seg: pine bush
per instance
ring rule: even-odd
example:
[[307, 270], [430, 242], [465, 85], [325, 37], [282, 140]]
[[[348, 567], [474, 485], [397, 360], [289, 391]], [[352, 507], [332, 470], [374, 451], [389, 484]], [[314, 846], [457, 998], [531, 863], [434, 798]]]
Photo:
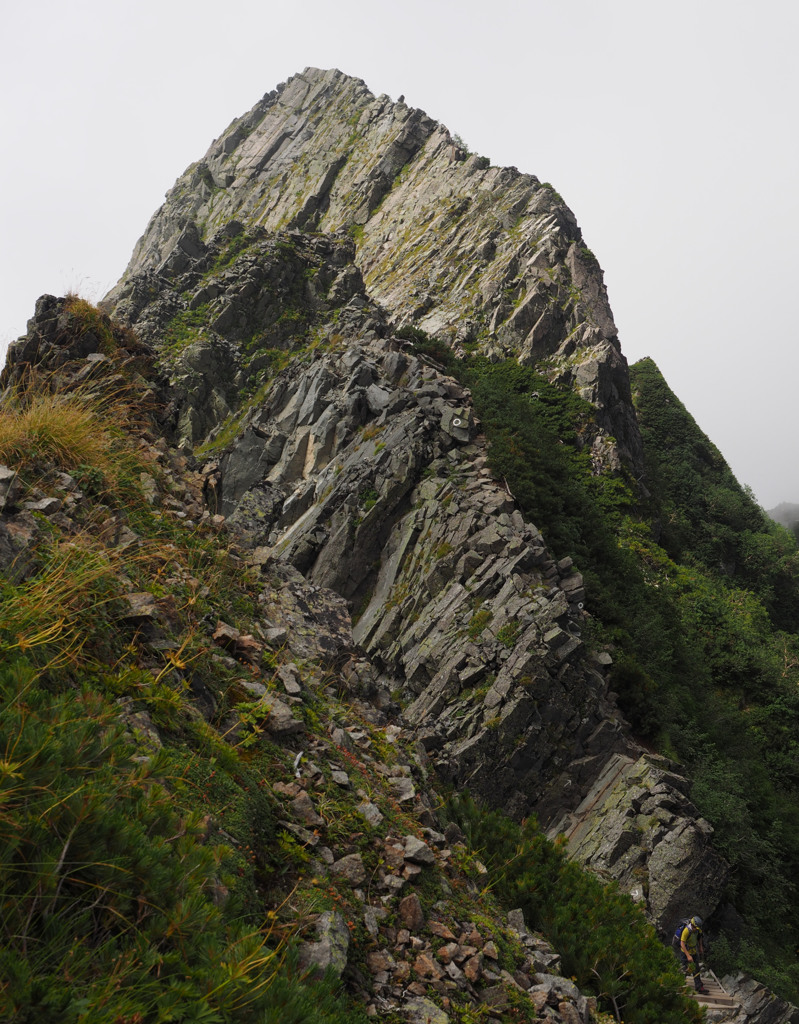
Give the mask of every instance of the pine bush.
[[[2, 879], [0, 950], [3, 965], [2, 1020], [114, 1021], [119, 1019], [208, 1021], [234, 1019], [232, 1011], [257, 1002], [277, 968], [277, 952], [265, 949], [263, 937], [226, 920], [210, 896], [224, 848], [204, 845], [201, 812], [178, 814], [171, 795], [157, 778], [160, 767], [157, 756], [148, 764], [132, 760], [133, 749], [124, 741], [113, 707], [89, 691], [52, 694], [27, 662], [18, 657], [0, 667], [0, 875]], [[91, 1006], [91, 1018], [82, 1015]]]
[[614, 884], [605, 885], [566, 856], [563, 847], [546, 839], [533, 818], [519, 826], [501, 813], [478, 806], [467, 794], [451, 797], [446, 810], [460, 825], [472, 849], [485, 859], [497, 895], [507, 908], [521, 907], [529, 927], [541, 932], [561, 954], [563, 973], [572, 977], [582, 990], [596, 995], [601, 1006], [629, 1024], [682, 1024], [703, 1019], [697, 1005], [684, 994], [683, 979], [671, 950], [663, 946], [639, 907]]

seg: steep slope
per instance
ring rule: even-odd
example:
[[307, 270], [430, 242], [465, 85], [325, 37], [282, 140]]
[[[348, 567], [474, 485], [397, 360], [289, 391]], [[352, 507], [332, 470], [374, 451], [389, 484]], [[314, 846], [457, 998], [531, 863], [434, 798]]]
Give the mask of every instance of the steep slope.
[[[533, 178], [467, 156], [444, 128], [419, 111], [372, 96], [361, 81], [308, 68], [240, 118], [179, 181], [149, 225], [108, 305], [158, 347], [181, 397], [175, 412], [177, 435], [218, 445], [232, 434], [224, 415], [246, 398], [237, 438], [206, 466], [206, 492], [240, 537], [344, 596], [358, 618], [354, 638], [383, 665], [413, 704], [406, 710], [443, 777], [523, 816], [534, 809], [546, 823], [583, 800], [611, 755], [642, 755], [626, 734], [604, 679], [610, 656], [602, 661], [582, 644], [584, 583], [569, 559], [555, 560], [535, 527], [525, 523], [509, 491], [491, 480], [467, 392], [433, 365], [403, 352], [396, 330], [424, 327], [458, 349], [513, 354], [564, 389], [574, 388], [594, 405], [579, 438], [595, 474], [640, 473], [642, 458], [626, 373], [598, 265], [584, 246], [574, 218], [556, 194]], [[676, 899], [654, 889], [655, 920], [667, 932]], [[310, 351], [277, 377], [260, 397], [283, 352]], [[713, 854], [689, 810], [686, 827], [697, 832], [696, 863]], [[717, 903], [724, 877], [700, 899], [705, 914]]]
[[[627, 786], [621, 819], [646, 819], [642, 829], [608, 827], [609, 837], [590, 848], [593, 869], [621, 879], [666, 934], [687, 903], [707, 917], [721, 899], [727, 871], [712, 846], [712, 833], [669, 763], [648, 766], [616, 708], [607, 678], [614, 656], [585, 643], [583, 632], [597, 630], [580, 572], [562, 550], [556, 558], [530, 519], [537, 514], [535, 500], [521, 511], [507, 483], [497, 484], [483, 468], [487, 452], [465, 388], [404, 340], [431, 351], [422, 329], [459, 354], [512, 355], [535, 369], [554, 396], [574, 391], [593, 408], [556, 417], [577, 460], [557, 472], [587, 474], [597, 498], [608, 480], [604, 502], [634, 512], [632, 482], [643, 473], [643, 452], [629, 387], [598, 264], [584, 247], [574, 218], [549, 186], [465, 153], [444, 128], [422, 113], [370, 94], [361, 81], [308, 68], [240, 118], [180, 180], [150, 224], [108, 306], [157, 346], [176, 392], [172, 412], [176, 436], [207, 447], [205, 496], [267, 564], [288, 562], [317, 584], [337, 590], [356, 619], [354, 637], [386, 671], [440, 776], [522, 816], [533, 810], [551, 827], [585, 803], [618, 756], [631, 759], [649, 797]], [[661, 672], [670, 655], [650, 637], [664, 631], [679, 645], [677, 615], [649, 590], [645, 574], [630, 567], [615, 535], [641, 536], [614, 512], [611, 525], [590, 519], [603, 538], [589, 569], [603, 595], [603, 628], [621, 646], [614, 678], [645, 736], [659, 728], [647, 672]], [[568, 498], [556, 496], [547, 519], [576, 517]], [[613, 581], [599, 579], [610, 557]]]
[[487, 1012], [588, 1023], [596, 1004], [560, 973], [560, 957], [541, 936], [528, 931], [520, 909], [509, 917], [479, 880], [486, 870], [467, 849], [461, 831], [432, 812], [438, 800], [408, 732], [377, 708], [389, 683], [355, 647], [345, 602], [284, 565], [269, 566], [232, 545], [221, 518], [203, 508], [203, 479], [192, 459], [167, 445], [159, 427], [168, 399], [150, 349], [79, 301], [43, 297], [5, 372], [26, 387], [5, 389], [0, 414], [0, 455], [16, 467], [0, 466], [0, 726], [2, 814], [0, 820], [3, 913], [0, 928], [0, 1016], [3, 1020], [120, 1021], [365, 1021], [367, 1012], [393, 1021], [465, 1021]]
[[[118, 1021], [363, 1021], [374, 1015], [391, 1022], [545, 1019], [560, 1024], [608, 1020], [573, 981], [592, 982], [588, 962], [615, 980], [620, 963], [631, 980], [612, 994], [631, 1021], [699, 1021], [698, 1009], [681, 991], [671, 957], [630, 903], [581, 874], [531, 826], [517, 849], [553, 897], [507, 912], [492, 895], [508, 864], [483, 865], [455, 822], [446, 818], [428, 762], [393, 698], [394, 679], [356, 648], [346, 601], [262, 548], [237, 547], [229, 530], [246, 539], [259, 517], [214, 515], [203, 505], [213, 473], [165, 442], [170, 395], [147, 346], [82, 301], [44, 296], [6, 368], [0, 423], [0, 475], [0, 746], [3, 750], [0, 865], [4, 911], [0, 925], [0, 1014], [3, 1020]], [[577, 933], [560, 956], [528, 923], [553, 921], [565, 906], [571, 918], [586, 895], [599, 919], [624, 921], [622, 952]], [[381, 390], [371, 379], [398, 354], [356, 345], [333, 356], [354, 374], [348, 393], [355, 408]], [[447, 444], [435, 418], [416, 417], [429, 444]], [[431, 389], [446, 379], [419, 363]], [[345, 432], [337, 455], [347, 461]]]
[[[639, 422], [646, 446], [647, 479], [653, 493], [660, 543], [673, 559], [680, 561], [690, 557], [732, 581], [758, 591], [778, 623], [794, 631], [799, 623], [799, 606], [794, 602], [792, 565], [794, 545], [780, 541], [781, 531], [773, 529], [766, 513], [758, 506], [752, 494], [738, 483], [717, 447], [713, 444], [670, 388], [651, 359], [644, 359], [630, 369]], [[771, 534], [770, 550], [762, 548]]]
[[745, 488], [741, 488], [719, 452], [668, 386], [651, 360], [642, 360], [631, 371], [651, 490], [652, 534], [636, 538], [649, 586], [670, 603], [681, 625], [678, 637], [650, 629], [648, 638], [653, 656], [659, 648], [661, 667], [641, 711], [685, 763], [694, 783], [692, 798], [715, 827], [714, 843], [732, 865], [726, 894], [736, 911], [728, 907], [720, 917], [731, 949], [750, 941], [765, 949], [758, 972], [773, 971], [774, 984], [790, 992], [795, 980], [796, 914], [793, 905], [793, 883], [799, 864], [797, 751], [799, 747], [799, 696], [797, 692], [797, 635], [799, 631], [799, 556], [793, 535], [770, 520]]
[[[422, 1016], [454, 984], [456, 1020], [492, 981], [517, 996], [507, 977], [490, 969], [463, 982], [470, 922], [464, 906], [434, 923], [455, 937], [444, 978], [438, 944], [421, 934], [417, 913], [383, 926], [378, 910], [402, 913], [394, 898], [431, 861], [405, 838], [441, 835], [436, 788], [465, 789], [519, 820], [534, 814], [599, 876], [617, 881], [665, 936], [688, 910], [724, 925], [724, 942], [761, 940], [771, 918], [791, 934], [789, 865], [799, 861], [789, 827], [795, 805], [796, 642], [773, 625], [792, 629], [795, 551], [763, 529], [763, 518], [654, 370], [636, 376], [644, 448], [599, 268], [558, 195], [535, 179], [467, 154], [442, 126], [340, 74], [307, 69], [237, 120], [170, 192], [108, 302], [126, 330], [51, 298], [41, 301], [30, 335], [13, 346], [3, 383], [23, 385], [37, 362], [57, 371], [67, 359], [69, 388], [101, 371], [115, 346], [140, 368], [161, 435], [152, 455], [175, 472], [174, 488], [146, 471], [139, 481], [162, 512], [215, 531], [249, 586], [253, 611], [231, 623], [213, 592], [204, 629], [232, 661], [189, 678], [163, 627], [174, 609], [136, 594], [133, 616], [189, 687], [206, 724], [247, 751], [265, 730], [280, 742], [278, 793], [286, 829], [333, 888], [362, 914], [370, 951], [364, 983], [361, 942], [344, 954], [361, 1003]], [[24, 564], [37, 519], [21, 518], [12, 471], [4, 551]], [[668, 1020], [644, 982], [635, 1004], [626, 965], [614, 962], [601, 969], [627, 979], [628, 1020]], [[536, 910], [554, 926], [593, 912], [597, 891], [581, 881], [569, 910]], [[324, 915], [313, 956], [341, 946], [342, 921]], [[362, 809], [340, 811], [337, 789], [351, 764]], [[100, 507], [101, 526], [130, 546], [129, 523], [115, 505], [111, 525]], [[599, 962], [586, 953], [571, 962], [593, 986]], [[653, 522], [643, 514], [637, 482], [646, 465]], [[46, 487], [34, 512], [58, 515]], [[308, 775], [292, 764], [307, 736]], [[214, 672], [236, 672], [232, 686], [218, 692]], [[357, 855], [375, 869], [364, 893]], [[512, 891], [527, 899], [536, 886], [526, 875]], [[694, 793], [675, 754], [690, 763], [698, 783]], [[390, 794], [414, 816], [391, 818]], [[752, 793], [744, 793], [736, 758], [747, 767]], [[496, 884], [510, 884], [513, 850]], [[641, 745], [641, 736], [658, 743], [668, 759]], [[188, 610], [204, 589], [194, 576]], [[423, 909], [435, 902], [429, 873]], [[572, 995], [583, 1020], [591, 1008]]]
[[[392, 688], [412, 702], [406, 712], [443, 778], [521, 816], [535, 811], [546, 824], [584, 799], [612, 755], [644, 755], [627, 734], [605, 679], [613, 658], [584, 646], [583, 580], [570, 559], [555, 559], [535, 526], [526, 523], [507, 487], [492, 480], [467, 391], [432, 362], [412, 354], [371, 301], [358, 272], [346, 261], [351, 242], [296, 233], [247, 233], [236, 222], [214, 235], [201, 254], [156, 277], [134, 276], [118, 308], [131, 318], [143, 300], [136, 327], [159, 343], [179, 397], [174, 406], [178, 433], [187, 436], [238, 388], [252, 392], [266, 372], [268, 381], [233, 425], [240, 433], [225, 445], [232, 428], [212, 429], [214, 456], [204, 467], [206, 495], [244, 544], [264, 549], [264, 559], [287, 561], [313, 581], [344, 596], [356, 618], [354, 638], [393, 678]], [[716, 880], [693, 888], [695, 901], [706, 916], [718, 903], [725, 879], [695, 809], [675, 795], [685, 830], [696, 838], [689, 858], [674, 847], [667, 860], [684, 862], [681, 872], [659, 874], [664, 883], [631, 884], [665, 934], [687, 895], [676, 875]], [[596, 409], [581, 432], [591, 443], [591, 471], [608, 470], [614, 456], [596, 425]], [[187, 343], [174, 345], [172, 337], [185, 324], [179, 303], [199, 315]], [[272, 380], [267, 375], [290, 352], [294, 361]], [[612, 862], [619, 854], [611, 842], [605, 853]], [[650, 833], [644, 866], [654, 847]]]

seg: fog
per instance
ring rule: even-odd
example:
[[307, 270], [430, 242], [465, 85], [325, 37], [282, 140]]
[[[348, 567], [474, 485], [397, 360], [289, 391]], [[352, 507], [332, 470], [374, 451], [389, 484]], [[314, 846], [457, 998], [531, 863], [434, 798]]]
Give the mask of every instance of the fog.
[[764, 508], [799, 499], [799, 461], [792, 421], [797, 363], [792, 302], [799, 269], [795, 110], [799, 70], [793, 51], [799, 26], [799, 5], [770, 0], [754, 5], [718, 0], [658, 5], [622, 0], [476, 4], [410, 0], [400, 6], [353, 0], [291, 4], [164, 0], [125, 5], [95, 0], [31, 0], [4, 10], [1, 197], [0, 346], [21, 335], [39, 294], [75, 291], [96, 300], [120, 277], [136, 241], [172, 183], [232, 121], [277, 84], [308, 65], [336, 68], [365, 80], [370, 89], [421, 107], [494, 163], [512, 165], [552, 183], [575, 213], [588, 245], [602, 264], [623, 350], [630, 363], [649, 355], [743, 482], [751, 486]]

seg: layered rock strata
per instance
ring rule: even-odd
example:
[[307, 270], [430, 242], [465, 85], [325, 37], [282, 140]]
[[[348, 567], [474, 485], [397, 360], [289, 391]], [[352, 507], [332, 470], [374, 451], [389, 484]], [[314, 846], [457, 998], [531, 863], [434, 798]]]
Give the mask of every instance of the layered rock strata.
[[[316, 650], [326, 634], [319, 624], [356, 615], [354, 631], [328, 644], [332, 653], [360, 646], [379, 669], [359, 678], [356, 690], [384, 713], [399, 713], [398, 697], [407, 705], [404, 718], [440, 777], [520, 816], [535, 811], [549, 825], [587, 798], [610, 758], [636, 759], [641, 753], [629, 739], [608, 688], [610, 658], [584, 649], [583, 578], [568, 559], [555, 561], [538, 531], [523, 518], [505, 485], [492, 479], [468, 392], [433, 363], [393, 340], [378, 310], [368, 306], [356, 282], [334, 325], [323, 308], [325, 344], [296, 359], [272, 383], [263, 401], [249, 408], [237, 439], [203, 467], [203, 494], [210, 513], [222, 513], [241, 544], [256, 550], [259, 563], [301, 571], [315, 589], [311, 606], [319, 610], [313, 642]], [[664, 929], [676, 900], [701, 898], [710, 908], [719, 891], [698, 892], [691, 879], [710, 877], [716, 866], [703, 828], [684, 807], [684, 795], [649, 780], [661, 804], [684, 808], [670, 822], [693, 852], [690, 871], [653, 885], [640, 879], [658, 871], [654, 843], [641, 840], [636, 861], [626, 874], [613, 871], [617, 853], [588, 857], [592, 867], [619, 878], [626, 888], [649, 899], [648, 910]], [[14, 349], [7, 374], [18, 378], [34, 350], [53, 366], [60, 362], [58, 338], [69, 318], [62, 303], [44, 299], [28, 339]], [[296, 276], [306, 282], [308, 265], [328, 266], [333, 243], [297, 239], [288, 253], [287, 292]], [[187, 423], [195, 406], [184, 376], [177, 374], [169, 408], [176, 424]], [[603, 823], [598, 846], [615, 852], [616, 824]], [[102, 353], [80, 351], [85, 361], [77, 376], [103, 365]], [[145, 306], [153, 314], [151, 332], [159, 331], [158, 302], [171, 303], [169, 293]], [[197, 378], [217, 388], [220, 380], [201, 366]], [[280, 576], [271, 592], [295, 592]], [[202, 287], [203, 271], [191, 267], [187, 272]], [[279, 721], [284, 709], [271, 707], [272, 722]], [[276, 260], [266, 276], [280, 278]], [[271, 256], [274, 240], [259, 239]], [[296, 622], [294, 643], [305, 629]], [[172, 367], [186, 366], [180, 352]]]
[[550, 826], [550, 836], [566, 835], [570, 854], [600, 875], [615, 880], [647, 909], [649, 918], [667, 939], [687, 907], [706, 918], [718, 907], [728, 876], [728, 866], [712, 847], [713, 827], [701, 816], [689, 798], [689, 782], [676, 771], [677, 766], [664, 758], [646, 753], [636, 758], [620, 755], [611, 757], [577, 809], [560, 815]]
[[176, 437], [192, 443], [214, 439], [223, 423], [255, 401], [277, 368], [299, 353], [344, 336], [374, 338], [385, 331], [384, 314], [366, 297], [360, 272], [354, 264], [355, 245], [348, 239], [306, 235], [298, 232], [271, 234], [258, 230], [248, 234], [239, 222], [230, 222], [205, 244], [197, 238], [189, 252], [179, 248], [157, 272], [149, 271], [134, 276], [116, 305], [115, 316], [135, 329], [138, 336], [156, 346], [172, 387], [171, 416]]
[[558, 775], [562, 763], [629, 748], [616, 707], [607, 695], [606, 667], [585, 652], [581, 638], [583, 585], [569, 558], [555, 563], [538, 531], [524, 520], [513, 499], [487, 470], [485, 440], [477, 434], [468, 393], [425, 360], [378, 342], [327, 353], [306, 365], [296, 363], [277, 378], [264, 405], [252, 413], [246, 429], [221, 457], [205, 466], [219, 508], [242, 541], [261, 549], [261, 557], [290, 563], [313, 583], [343, 595], [357, 617], [353, 639], [385, 668], [412, 701], [404, 714], [447, 777], [522, 814], [546, 808], [545, 781]]
[[[324, 593], [330, 589], [345, 598], [355, 618], [352, 639], [379, 669], [355, 682], [357, 693], [394, 716], [403, 702], [402, 723], [412, 728], [424, 754], [442, 779], [520, 817], [534, 812], [556, 832], [569, 829], [566, 811], [594, 829], [589, 866], [617, 880], [641, 902], [664, 933], [688, 903], [709, 913], [718, 901], [727, 870], [708, 842], [711, 830], [686, 798], [686, 780], [662, 769], [639, 770], [617, 778], [620, 821], [594, 811], [596, 783], [614, 764], [643, 765], [642, 752], [629, 737], [608, 685], [611, 656], [592, 652], [584, 643], [583, 578], [569, 558], [555, 561], [536, 527], [525, 521], [506, 485], [493, 479], [468, 393], [433, 363], [389, 339], [368, 341], [296, 362], [277, 377], [264, 403], [250, 413], [245, 429], [220, 457], [206, 464], [207, 490], [241, 543], [253, 548], [259, 565], [293, 567]], [[637, 855], [619, 859], [629, 849], [631, 811], [648, 825], [635, 832]]]
[[729, 1024], [799, 1024], [799, 1008], [779, 998], [763, 985], [745, 974], [739, 974], [734, 976], [725, 976], [722, 980], [725, 989], [738, 1003], [736, 1009], [721, 1017], [714, 1019], [723, 1020]]
[[455, 346], [477, 347], [496, 357], [513, 354], [526, 363], [548, 366], [598, 407], [598, 425], [636, 476], [642, 472], [642, 448], [631, 405], [626, 362], [622, 356], [599, 265], [584, 243], [575, 218], [552, 187], [514, 169], [492, 167], [485, 158], [469, 154], [450, 132], [421, 111], [370, 93], [363, 82], [338, 72], [309, 68], [266, 96], [215, 140], [208, 152], [177, 181], [136, 247], [124, 277], [106, 300], [121, 313], [149, 275], [166, 275], [203, 256], [207, 241], [235, 221], [250, 230], [350, 233], [357, 243], [357, 262], [371, 297], [386, 308], [396, 324], [411, 323]]
[[[170, 521], [169, 543], [136, 533], [124, 502], [107, 504], [56, 462], [42, 458], [34, 473], [0, 465], [0, 579], [35, 581], [54, 542], [94, 553], [119, 567], [107, 580], [102, 657], [123, 660], [136, 680], [156, 677], [172, 694], [168, 720], [155, 713], [141, 682], [116, 692], [119, 717], [139, 760], [184, 743], [183, 728], [234, 746], [262, 732], [270, 738], [269, 772], [259, 777], [259, 811], [278, 816], [286, 862], [279, 886], [248, 889], [245, 910], [257, 920], [279, 920], [297, 934], [305, 967], [335, 972], [370, 1016], [397, 1014], [409, 1021], [446, 1023], [470, 1016], [544, 1015], [555, 1024], [590, 1024], [597, 1004], [560, 973], [560, 956], [543, 938], [527, 929], [521, 911], [502, 912], [481, 878], [486, 869], [467, 851], [460, 829], [437, 821], [429, 774], [415, 752], [412, 734], [381, 711], [376, 698], [388, 681], [355, 647], [347, 602], [332, 591], [309, 582], [291, 565], [233, 547], [223, 519], [203, 507], [203, 477], [191, 458], [168, 444], [158, 430], [159, 380], [146, 347], [138, 344], [134, 363], [123, 331], [110, 327], [115, 348], [102, 355], [62, 299], [41, 298], [27, 337], [12, 351], [6, 377], [54, 387], [62, 396], [117, 394], [122, 381], [141, 403], [140, 416], [129, 419], [130, 436], [152, 473], [142, 475], [140, 499], [152, 506], [156, 520]], [[192, 627], [214, 653], [199, 666], [166, 657], [179, 649], [180, 615], [194, 605], [184, 600], [187, 587], [211, 607]], [[218, 560], [236, 565], [252, 598], [245, 622], [202, 580], [214, 581]], [[226, 820], [226, 808], [204, 817], [205, 840], [240, 847], [238, 811]], [[154, 558], [166, 571], [152, 580], [152, 590], [135, 590], [126, 570], [131, 561]], [[217, 551], [210, 568], [189, 556], [191, 537], [201, 531], [216, 538]], [[221, 908], [232, 898], [226, 882], [215, 880], [211, 897]], [[318, 911], [318, 897], [335, 893], [335, 910]], [[235, 801], [233, 772], [224, 804]], [[220, 768], [215, 757], [206, 763], [211, 776]], [[297, 883], [286, 901], [283, 883]], [[107, 849], [110, 864], [118, 851]]]
[[[11, 348], [3, 384], [22, 384], [34, 364], [57, 375], [62, 387], [136, 374], [175, 450], [148, 432], [144, 443], [170, 482], [142, 480], [154, 504], [181, 521], [214, 523], [262, 573], [255, 637], [218, 622], [211, 638], [226, 666], [248, 665], [239, 683], [251, 706], [218, 724], [233, 742], [254, 715], [281, 744], [303, 743], [307, 732], [297, 712], [311, 693], [344, 694], [351, 708], [305, 746], [313, 765], [273, 787], [285, 800], [285, 827], [319, 855], [319, 868], [342, 886], [361, 891], [363, 864], [346, 842], [320, 842], [314, 793], [328, 782], [346, 791], [348, 754], [383, 778], [394, 802], [417, 813], [421, 836], [381, 832], [379, 901], [366, 899], [364, 927], [382, 945], [369, 964], [374, 1012], [398, 1008], [421, 1019], [437, 1010], [430, 997], [488, 984], [500, 1006], [515, 985], [530, 993], [537, 1008], [558, 1020], [588, 1019], [588, 1003], [555, 973], [557, 957], [516, 922], [525, 953], [521, 981], [496, 970], [485, 939], [469, 920], [419, 920], [406, 888], [425, 867], [453, 869], [451, 850], [437, 831], [427, 771], [519, 817], [535, 812], [554, 834], [566, 832], [572, 854], [631, 893], [664, 933], [689, 908], [709, 916], [719, 900], [726, 870], [675, 766], [647, 755], [631, 740], [611, 690], [612, 658], [584, 643], [584, 585], [577, 565], [553, 557], [538, 529], [524, 518], [505, 482], [493, 479], [469, 394], [435, 362], [404, 344], [397, 329], [412, 324], [465, 352], [515, 356], [594, 402], [594, 471], [641, 470], [641, 450], [626, 372], [598, 266], [560, 196], [531, 176], [489, 166], [423, 112], [372, 95], [358, 79], [308, 68], [239, 118], [170, 191], [107, 305], [157, 349], [162, 376], [154, 372], [152, 351], [129, 332], [116, 332], [113, 362], [99, 333], [79, 329], [63, 300], [44, 297], [27, 336]], [[0, 466], [0, 567], [23, 575], [45, 518], [67, 531], [86, 502], [75, 481], [62, 475], [23, 500], [17, 474]], [[305, 949], [308, 963], [337, 966], [348, 959], [342, 921], [329, 914]], [[158, 643], [166, 624], [154, 595], [127, 593], [125, 617]], [[122, 549], [138, 543], [120, 510], [101, 524]], [[368, 750], [400, 739], [414, 747], [388, 768]], [[265, 650], [281, 664], [269, 686], [253, 678]], [[357, 812], [372, 829], [384, 814], [364, 789]], [[214, 721], [216, 699], [199, 686], [191, 692], [198, 713]], [[134, 727], [156, 744], [159, 732], [143, 718]], [[387, 906], [406, 927], [384, 924]]]

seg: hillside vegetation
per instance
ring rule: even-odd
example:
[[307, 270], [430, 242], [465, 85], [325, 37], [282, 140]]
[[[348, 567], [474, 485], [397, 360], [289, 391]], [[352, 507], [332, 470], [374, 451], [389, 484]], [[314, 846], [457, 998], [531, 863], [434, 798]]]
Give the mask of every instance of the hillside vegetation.
[[757, 1024], [796, 1016], [759, 983], [797, 1001], [799, 928], [799, 556], [793, 534], [769, 521], [647, 359], [627, 371], [599, 265], [553, 187], [469, 153], [443, 125], [339, 72], [309, 68], [267, 95], [217, 139], [167, 194], [102, 311], [76, 296], [43, 296], [0, 377], [0, 1019], [16, 1024], [385, 1021], [389, 1024], [478, 1024], [545, 1019], [554, 1024], [672, 1024], [702, 1020], [664, 941], [678, 914], [703, 913], [717, 974], [747, 970], [759, 981], [729, 979]]
[[580, 440], [590, 427], [591, 408], [538, 374], [515, 363], [493, 364], [477, 359], [461, 368], [450, 364], [471, 385], [476, 408], [491, 441], [491, 467], [507, 480], [524, 513], [540, 526], [558, 556], [570, 554], [583, 571], [594, 640], [612, 649], [615, 662], [613, 681], [634, 731], [656, 748], [686, 765], [694, 782], [692, 798], [715, 829], [714, 843], [732, 865], [728, 909], [719, 915], [710, 959], [719, 974], [743, 968], [793, 999], [799, 990], [795, 951], [799, 938], [799, 898], [795, 883], [799, 866], [799, 639], [799, 558], [793, 536], [770, 520], [734, 478], [723, 459], [668, 388], [651, 359], [633, 366], [631, 376], [646, 454], [648, 500], [641, 506], [632, 480], [592, 476], [588, 447]]
[[[711, 444], [667, 385], [651, 360], [645, 360], [630, 369], [653, 495], [648, 512], [659, 544], [648, 539], [635, 545], [648, 585], [666, 592], [676, 613], [681, 643], [661, 663], [671, 670], [653, 677], [647, 720], [657, 723], [658, 739], [688, 765], [695, 781], [693, 798], [716, 829], [715, 840], [733, 867], [729, 897], [746, 922], [723, 933], [716, 945], [716, 956], [724, 967], [732, 959], [795, 999], [799, 980], [794, 951], [799, 941], [796, 880], [799, 866], [799, 645], [799, 557], [794, 536], [764, 515], [749, 491], [738, 484], [717, 449]], [[662, 649], [668, 643], [655, 634], [653, 638]]]

